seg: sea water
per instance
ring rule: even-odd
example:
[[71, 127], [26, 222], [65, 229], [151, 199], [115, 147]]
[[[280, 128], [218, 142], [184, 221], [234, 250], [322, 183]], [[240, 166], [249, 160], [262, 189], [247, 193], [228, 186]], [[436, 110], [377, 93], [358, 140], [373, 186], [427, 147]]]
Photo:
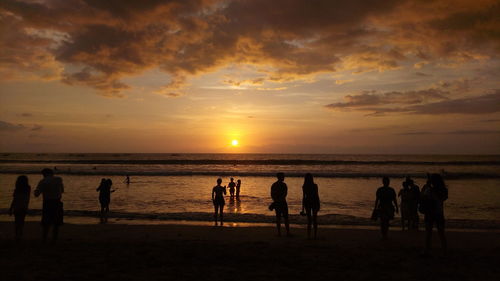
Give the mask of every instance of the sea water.
[[[313, 174], [318, 185], [321, 202], [320, 215], [342, 215], [360, 218], [368, 218], [374, 205], [376, 189], [381, 186], [381, 176], [387, 175], [391, 177], [391, 186], [398, 192], [405, 176], [412, 175], [417, 185], [424, 186], [426, 172], [438, 172], [444, 174], [450, 197], [445, 204], [445, 212], [448, 219], [485, 220], [500, 220], [500, 156], [467, 156], [437, 155], [422, 156], [406, 155], [306, 155], [284, 154], [0, 154], [0, 210], [4, 214], [9, 207], [16, 178], [21, 174], [27, 174], [33, 190], [41, 177], [39, 171], [46, 167], [56, 169], [56, 173], [63, 178], [65, 189], [63, 199], [66, 213], [77, 215], [94, 215], [99, 208], [97, 188], [102, 178], [111, 178], [116, 192], [112, 193], [110, 209], [128, 218], [157, 218], [178, 219], [209, 218], [213, 208], [211, 201], [211, 191], [218, 177], [223, 178], [223, 185], [227, 185], [231, 176], [242, 181], [240, 201], [232, 200], [227, 193], [225, 214], [247, 218], [252, 217], [254, 222], [274, 214], [267, 209], [270, 202], [270, 186], [275, 180], [275, 172], [285, 172], [288, 189], [288, 202], [291, 214], [298, 214], [301, 209], [303, 175], [308, 172]], [[41, 210], [41, 198], [31, 198], [30, 209]], [[125, 183], [125, 175], [130, 175], [130, 184]]]

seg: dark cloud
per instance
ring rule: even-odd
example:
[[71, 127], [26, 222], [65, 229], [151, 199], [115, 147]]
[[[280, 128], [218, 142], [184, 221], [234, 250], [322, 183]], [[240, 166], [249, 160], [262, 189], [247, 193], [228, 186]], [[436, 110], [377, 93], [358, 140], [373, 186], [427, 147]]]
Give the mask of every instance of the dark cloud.
[[20, 124], [15, 124], [3, 121], [0, 121], [0, 132], [13, 132], [23, 130], [27, 128], [24, 125]]
[[40, 125], [35, 124], [30, 130], [33, 131], [39, 131], [43, 129], [44, 128]]
[[33, 117], [33, 114], [31, 113], [21, 113], [20, 116], [23, 117]]
[[349, 69], [355, 72], [401, 68], [402, 62], [418, 60], [451, 60], [464, 61], [476, 59], [480, 56], [496, 57], [500, 46], [498, 16], [500, 9], [499, 1], [461, 1], [452, 5], [447, 0], [431, 1], [407, 0], [355, 0], [349, 1], [317, 0], [219, 0], [120, 1], [76, 0], [17, 1], [3, 0], [0, 4], [0, 73], [6, 79], [26, 76], [14, 74], [16, 70], [44, 79], [58, 79], [72, 85], [87, 85], [108, 96], [119, 96], [130, 87], [120, 80], [124, 77], [139, 74], [149, 69], [158, 68], [172, 75], [173, 81], [162, 93], [180, 95], [187, 76], [213, 71], [233, 63], [254, 64], [264, 76], [263, 80], [276, 82], [291, 81], [320, 73]]

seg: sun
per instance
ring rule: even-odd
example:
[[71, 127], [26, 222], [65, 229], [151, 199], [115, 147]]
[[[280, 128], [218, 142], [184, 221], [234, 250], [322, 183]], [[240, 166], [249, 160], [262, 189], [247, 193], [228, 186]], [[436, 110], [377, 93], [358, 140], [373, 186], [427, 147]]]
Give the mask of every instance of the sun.
[[234, 139], [231, 141], [231, 145], [234, 147], [238, 146], [239, 142], [238, 140]]

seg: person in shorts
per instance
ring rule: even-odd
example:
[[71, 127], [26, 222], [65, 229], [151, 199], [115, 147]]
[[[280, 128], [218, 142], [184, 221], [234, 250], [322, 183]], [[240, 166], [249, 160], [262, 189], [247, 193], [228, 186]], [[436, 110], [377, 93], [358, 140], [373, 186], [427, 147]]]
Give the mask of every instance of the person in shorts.
[[286, 184], [284, 181], [285, 178], [284, 173], [279, 172], [281, 173], [277, 173], [277, 181], [271, 185], [271, 197], [273, 201], [272, 205], [275, 211], [276, 215], [276, 223], [278, 234], [278, 236], [281, 236], [281, 217], [283, 217], [287, 236], [290, 236], [289, 224], [288, 211], [288, 207], [286, 199], [288, 189]]
[[38, 184], [34, 192], [35, 198], [41, 195], [43, 196], [42, 219], [43, 237], [44, 243], [47, 239], [48, 233], [51, 226], [53, 227], [53, 243], [58, 239], [59, 228], [63, 223], [63, 204], [61, 200], [64, 189], [62, 178], [55, 176], [53, 170], [47, 168], [42, 170], [43, 179]]

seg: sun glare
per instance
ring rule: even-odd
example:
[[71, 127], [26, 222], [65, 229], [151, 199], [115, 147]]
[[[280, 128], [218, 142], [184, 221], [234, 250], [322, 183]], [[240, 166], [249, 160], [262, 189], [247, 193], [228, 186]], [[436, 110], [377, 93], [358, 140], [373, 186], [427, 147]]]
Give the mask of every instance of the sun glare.
[[238, 140], [234, 139], [231, 141], [231, 145], [234, 147], [238, 146], [239, 142]]

